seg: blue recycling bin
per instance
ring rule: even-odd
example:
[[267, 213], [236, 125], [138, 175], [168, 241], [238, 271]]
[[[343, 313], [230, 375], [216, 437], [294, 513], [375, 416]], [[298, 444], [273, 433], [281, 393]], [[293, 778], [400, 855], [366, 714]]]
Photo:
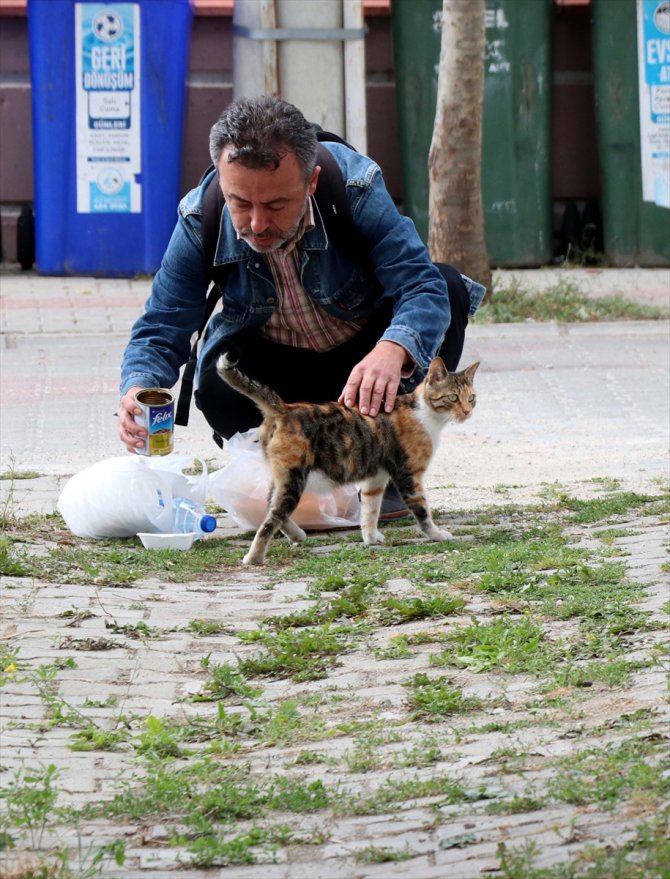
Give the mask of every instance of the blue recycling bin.
[[28, 0], [34, 149], [36, 266], [40, 273], [54, 275], [89, 274], [108, 277], [125, 277], [156, 272], [175, 223], [179, 189], [185, 87], [192, 15], [191, 0], [137, 0], [130, 2], [94, 2], [90, 0]]

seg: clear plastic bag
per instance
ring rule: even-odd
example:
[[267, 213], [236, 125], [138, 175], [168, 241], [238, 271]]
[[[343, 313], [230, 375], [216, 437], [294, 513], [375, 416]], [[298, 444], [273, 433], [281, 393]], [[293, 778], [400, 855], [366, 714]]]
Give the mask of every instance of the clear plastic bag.
[[207, 470], [203, 461], [200, 477], [187, 477], [181, 471], [194, 462], [189, 456], [170, 455], [155, 459], [127, 455], [122, 457], [103, 460], [74, 475], [65, 485], [58, 500], [57, 507], [69, 529], [77, 536], [92, 538], [129, 537], [141, 532], [154, 533], [170, 533], [173, 529], [172, 496], [187, 498], [202, 506], [207, 498]]
[[[209, 490], [211, 497], [232, 516], [241, 528], [256, 529], [265, 518], [270, 481], [267, 465], [258, 441], [258, 429], [254, 428], [244, 433], [235, 434], [226, 444], [230, 457], [229, 463], [209, 476]], [[309, 478], [306, 489], [291, 519], [305, 530], [327, 530], [333, 528], [354, 528], [359, 526], [360, 503], [356, 486], [337, 486], [313, 473]]]

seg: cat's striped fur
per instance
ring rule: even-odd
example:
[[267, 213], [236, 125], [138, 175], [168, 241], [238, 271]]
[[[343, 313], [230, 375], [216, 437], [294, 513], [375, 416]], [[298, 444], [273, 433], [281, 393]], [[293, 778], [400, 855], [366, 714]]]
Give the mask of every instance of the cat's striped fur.
[[426, 537], [437, 541], [451, 538], [449, 532], [438, 529], [433, 522], [423, 488], [423, 477], [439, 440], [440, 431], [448, 421], [465, 421], [471, 414], [477, 400], [472, 385], [478, 362], [461, 372], [449, 373], [440, 358], [434, 359], [424, 380], [413, 393], [397, 396], [394, 410], [388, 414], [382, 412], [373, 418], [336, 402], [315, 403], [285, 403], [273, 390], [239, 371], [228, 355], [222, 355], [217, 362], [217, 372], [223, 380], [255, 402], [263, 414], [260, 441], [270, 469], [271, 483], [268, 512], [244, 560], [245, 564], [263, 564], [269, 541], [279, 529], [293, 540], [302, 540], [306, 535], [290, 518], [302, 495], [310, 472], [317, 471], [337, 485], [359, 483], [361, 494], [361, 525], [364, 543], [371, 545], [384, 542], [377, 526], [383, 493], [389, 479], [393, 480]]

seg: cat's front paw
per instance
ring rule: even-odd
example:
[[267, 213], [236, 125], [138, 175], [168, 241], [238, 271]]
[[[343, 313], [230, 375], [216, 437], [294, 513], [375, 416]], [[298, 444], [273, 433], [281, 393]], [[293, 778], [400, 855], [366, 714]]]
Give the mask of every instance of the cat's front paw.
[[453, 540], [454, 538], [452, 534], [446, 529], [442, 529], [434, 528], [434, 529], [429, 536], [432, 540], [437, 542]]
[[250, 550], [243, 558], [242, 563], [245, 565], [264, 565], [264, 555], [257, 552]]
[[368, 546], [380, 545], [385, 542], [385, 536], [378, 530], [368, 534], [363, 534], [363, 539], [364, 543]]
[[282, 531], [288, 539], [295, 543], [299, 543], [305, 540], [307, 535], [303, 529], [290, 519], [289, 519], [284, 522], [281, 529]]

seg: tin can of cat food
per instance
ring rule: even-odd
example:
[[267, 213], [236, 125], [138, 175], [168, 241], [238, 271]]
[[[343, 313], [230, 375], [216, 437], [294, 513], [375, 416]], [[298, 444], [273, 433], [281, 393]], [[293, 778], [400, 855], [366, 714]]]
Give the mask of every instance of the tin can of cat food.
[[150, 456], [171, 454], [174, 447], [174, 398], [170, 391], [162, 388], [148, 388], [137, 391], [135, 398], [138, 405], [142, 410], [142, 415], [135, 417], [136, 423], [147, 429], [148, 433], [144, 448], [137, 449], [138, 454]]

